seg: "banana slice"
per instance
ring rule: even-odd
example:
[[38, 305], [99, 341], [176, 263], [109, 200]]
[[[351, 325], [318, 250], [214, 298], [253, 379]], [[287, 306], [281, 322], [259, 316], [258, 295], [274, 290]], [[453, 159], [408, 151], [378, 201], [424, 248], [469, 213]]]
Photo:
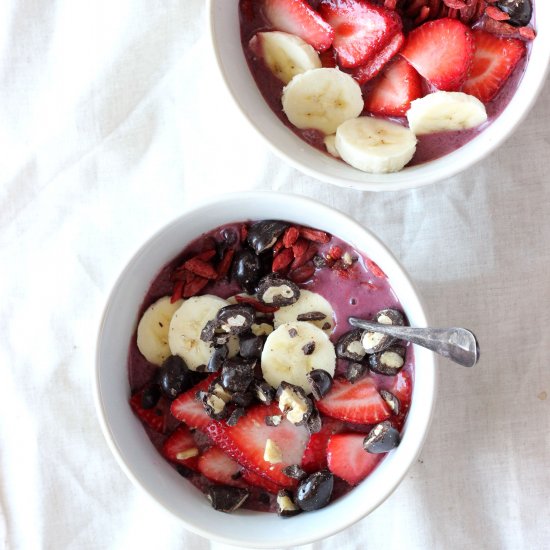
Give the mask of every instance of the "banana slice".
[[139, 322], [137, 330], [137, 345], [140, 352], [150, 363], [160, 366], [166, 358], [171, 355], [168, 339], [168, 335], [170, 323], [175, 312], [184, 302], [180, 300], [174, 303], [170, 303], [170, 296], [166, 296], [158, 300], [147, 309], [142, 316]]
[[[330, 303], [322, 295], [306, 290], [301, 290], [299, 299], [293, 304], [288, 306], [282, 307], [274, 313], [274, 327], [276, 329], [283, 324], [297, 321], [303, 321], [311, 323], [323, 330], [329, 336], [334, 327], [334, 312]], [[316, 314], [321, 314], [325, 316], [324, 318]], [[328, 322], [329, 327], [324, 328]]]
[[335, 68], [319, 68], [307, 71], [294, 77], [283, 90], [282, 101], [284, 111], [291, 123], [300, 129], [316, 129], [326, 134], [333, 134], [344, 121], [357, 117], [363, 109], [364, 105], [360, 86], [351, 76]]
[[336, 359], [334, 346], [325, 333], [320, 329], [311, 323], [297, 321], [281, 325], [267, 337], [261, 357], [261, 366], [265, 381], [275, 388], [283, 381], [302, 387], [308, 394], [312, 392], [311, 386], [306, 377], [307, 373], [315, 369], [323, 369], [333, 376], [335, 371]]
[[257, 56], [262, 58], [267, 66], [274, 75], [286, 84], [291, 81], [294, 76], [315, 68], [320, 68], [322, 64], [318, 54], [313, 47], [297, 36], [289, 33], [278, 31], [273, 31], [269, 32], [259, 32], [250, 40], [249, 45], [252, 50]]
[[[218, 311], [223, 307], [229, 305], [227, 301], [212, 295], [203, 295], [190, 298], [184, 302], [174, 314], [170, 323], [168, 335], [168, 341], [170, 349], [173, 355], [180, 355], [190, 370], [196, 370], [199, 365], [207, 365], [213, 351], [211, 344], [200, 339], [201, 332], [207, 322], [214, 319]], [[228, 344], [230, 357], [236, 355], [239, 346], [237, 337], [232, 336]]]
[[411, 160], [416, 150], [416, 138], [412, 131], [396, 123], [381, 119], [369, 117], [360, 117], [345, 122], [338, 127], [336, 134], [336, 148], [342, 159], [352, 166], [360, 170], [371, 173], [387, 173], [399, 171]]
[[410, 109], [406, 113], [410, 129], [417, 135], [448, 131], [453, 131], [473, 128], [478, 126], [487, 120], [487, 114], [484, 104], [476, 97], [460, 92], [451, 92], [439, 91], [427, 95], [422, 98], [412, 101]]
[[336, 158], [340, 158], [340, 156], [336, 148], [335, 142], [336, 138], [336, 134], [332, 134], [325, 136], [325, 137], [323, 141], [325, 146], [328, 153]]

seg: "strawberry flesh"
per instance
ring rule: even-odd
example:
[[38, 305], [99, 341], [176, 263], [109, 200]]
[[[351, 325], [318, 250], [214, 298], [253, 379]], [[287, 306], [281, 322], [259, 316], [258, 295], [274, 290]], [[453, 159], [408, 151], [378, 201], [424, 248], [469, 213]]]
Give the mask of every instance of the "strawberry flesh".
[[212, 481], [225, 485], [240, 487], [246, 487], [240, 473], [242, 469], [240, 465], [232, 459], [220, 449], [214, 446], [205, 451], [198, 460], [197, 468], [206, 477]]
[[287, 32], [298, 36], [315, 48], [319, 52], [325, 51], [331, 46], [334, 36], [334, 31], [330, 25], [314, 10], [313, 10], [305, 0], [263, 0], [263, 11], [267, 19], [276, 30]]
[[468, 94], [473, 95], [485, 103], [491, 101], [500, 91], [525, 53], [526, 47], [523, 41], [511, 38], [501, 38], [481, 30], [475, 30], [473, 34], [476, 48], [469, 76], [464, 85], [463, 91]]
[[343, 479], [351, 485], [356, 485], [370, 474], [383, 457], [383, 454], [372, 454], [365, 451], [363, 447], [364, 434], [350, 433], [334, 434], [329, 440], [327, 446], [327, 459], [329, 470], [335, 475]]
[[371, 61], [391, 40], [402, 28], [400, 16], [395, 12], [370, 3], [356, 0], [323, 0], [319, 7], [319, 13], [334, 29], [335, 34], [332, 48], [337, 52], [340, 66], [347, 68], [357, 67]]
[[366, 94], [365, 105], [366, 110], [374, 114], [384, 116], [404, 116], [410, 107], [411, 102], [423, 96], [422, 83], [422, 79], [416, 70], [403, 57], [398, 57], [389, 64], [373, 83], [370, 91]]
[[[285, 419], [277, 426], [268, 426], [265, 422], [265, 417], [280, 414], [278, 406], [274, 404], [269, 406], [259, 405], [250, 408], [235, 426], [231, 427], [221, 422], [213, 422], [207, 427], [206, 432], [214, 442], [231, 457], [245, 467], [277, 484], [289, 489], [296, 485], [296, 481], [285, 475], [281, 469], [293, 464], [300, 464], [303, 453], [309, 438], [308, 430], [303, 426], [297, 426], [292, 424]], [[274, 464], [264, 460], [265, 447], [268, 439], [272, 440], [280, 450], [282, 455], [282, 461]]]
[[136, 416], [145, 424], [154, 431], [161, 433], [165, 430], [165, 417], [164, 412], [159, 405], [149, 409], [144, 409], [141, 405], [141, 398], [143, 391], [140, 391], [132, 396], [130, 400], [130, 406]]
[[379, 52], [370, 62], [353, 70], [352, 75], [360, 84], [364, 84], [378, 75], [384, 68], [395, 56], [401, 49], [405, 41], [405, 37], [403, 33], [400, 32], [393, 37], [386, 47]]
[[411, 31], [401, 54], [423, 77], [439, 90], [448, 91], [455, 91], [460, 90], [468, 75], [474, 54], [474, 41], [469, 27], [455, 19], [444, 18], [430, 21]]
[[195, 398], [198, 391], [207, 391], [210, 384], [216, 377], [216, 375], [212, 375], [185, 392], [179, 395], [172, 403], [170, 409], [171, 414], [178, 420], [184, 423], [191, 428], [197, 428], [203, 430], [213, 421], [207, 414], [201, 402]]
[[328, 441], [332, 435], [341, 432], [344, 427], [344, 422], [327, 417], [323, 419], [322, 427], [320, 431], [312, 435], [304, 452], [301, 465], [302, 469], [308, 473], [312, 473], [327, 467], [327, 459], [326, 450]]
[[[184, 465], [194, 470], [197, 470], [198, 460], [198, 447], [189, 429], [185, 426], [179, 426], [164, 443], [162, 449], [163, 456], [173, 462]], [[190, 451], [191, 452], [196, 451], [197, 455], [184, 458], [185, 453]]]
[[335, 378], [331, 390], [321, 400], [317, 401], [317, 407], [319, 411], [326, 415], [345, 421], [362, 424], [373, 424], [387, 419], [390, 415], [389, 407], [379, 393], [375, 382], [372, 377], [366, 376], [353, 384], [343, 379]]

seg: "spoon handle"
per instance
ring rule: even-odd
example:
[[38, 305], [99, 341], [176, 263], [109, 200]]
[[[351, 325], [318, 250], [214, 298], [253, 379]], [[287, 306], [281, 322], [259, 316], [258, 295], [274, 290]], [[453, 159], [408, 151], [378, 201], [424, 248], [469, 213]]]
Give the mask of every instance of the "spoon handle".
[[467, 329], [454, 327], [444, 329], [420, 328], [390, 325], [386, 325], [360, 319], [350, 316], [349, 321], [352, 326], [381, 333], [414, 343], [437, 353], [465, 367], [473, 367], [479, 359], [480, 353], [478, 342], [474, 334]]

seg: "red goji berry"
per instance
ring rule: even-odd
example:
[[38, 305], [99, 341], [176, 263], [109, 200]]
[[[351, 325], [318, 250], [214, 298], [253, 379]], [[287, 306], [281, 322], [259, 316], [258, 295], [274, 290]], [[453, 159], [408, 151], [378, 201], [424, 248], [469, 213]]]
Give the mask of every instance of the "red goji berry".
[[303, 283], [307, 281], [312, 277], [315, 272], [315, 267], [310, 264], [306, 264], [292, 271], [288, 274], [289, 279], [296, 283]]
[[366, 260], [366, 265], [369, 270], [375, 277], [380, 278], [386, 278], [385, 274], [376, 263], [369, 259]]
[[218, 280], [224, 278], [228, 273], [235, 253], [235, 249], [229, 248], [231, 249], [227, 249], [222, 259], [218, 265], [217, 269], [218, 273]]
[[294, 257], [293, 253], [291, 249], [283, 249], [274, 259], [272, 265], [272, 272], [279, 272], [283, 270], [289, 266], [292, 261], [293, 261]]
[[216, 254], [216, 249], [209, 249], [195, 256], [198, 259], [207, 262], [213, 258]]
[[180, 280], [175, 283], [174, 287], [170, 301], [172, 303], [174, 303], [182, 298], [184, 286], [184, 280]]
[[299, 231], [301, 236], [311, 241], [323, 244], [325, 244], [329, 242], [331, 238], [329, 234], [320, 230], [313, 229], [311, 228], [301, 227]]
[[218, 275], [215, 269], [208, 263], [201, 260], [195, 257], [188, 260], [184, 263], [184, 267], [195, 274], [208, 279], [216, 279]]
[[209, 280], [203, 277], [197, 276], [190, 282], [185, 285], [183, 293], [183, 298], [188, 298], [192, 297], [196, 295], [208, 284]]
[[265, 313], [273, 313], [278, 311], [279, 307], [270, 306], [266, 305], [252, 297], [248, 296], [239, 295], [235, 295], [235, 300], [239, 303], [243, 303], [252, 305], [258, 312]]
[[283, 243], [285, 248], [290, 248], [295, 244], [299, 237], [299, 231], [297, 227], [292, 226], [287, 228], [283, 236]]

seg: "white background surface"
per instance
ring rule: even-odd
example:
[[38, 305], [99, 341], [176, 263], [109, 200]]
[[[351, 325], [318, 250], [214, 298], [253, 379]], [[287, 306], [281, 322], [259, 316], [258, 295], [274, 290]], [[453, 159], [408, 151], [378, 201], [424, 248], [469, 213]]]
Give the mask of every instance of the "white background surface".
[[187, 532], [131, 485], [108, 452], [95, 417], [91, 389], [95, 336], [101, 310], [114, 280], [138, 245], [196, 199], [231, 190], [270, 188], [309, 195], [339, 208], [373, 229], [403, 262], [425, 298], [433, 325], [464, 325], [476, 331], [484, 351], [480, 365], [470, 371], [441, 362], [439, 399], [433, 425], [421, 458], [392, 497], [374, 513], [345, 532], [305, 548], [320, 549], [436, 548], [541, 549], [550, 547], [550, 337], [550, 185], [550, 88], [548, 84], [527, 120], [498, 152], [462, 175], [418, 191], [376, 194], [346, 191], [315, 181], [282, 164], [243, 122], [222, 87], [208, 51], [203, 0], [122, 0], [70, 1], [8, 0], [0, 5], [0, 358], [0, 543], [11, 549], [182, 548], [225, 548]]

